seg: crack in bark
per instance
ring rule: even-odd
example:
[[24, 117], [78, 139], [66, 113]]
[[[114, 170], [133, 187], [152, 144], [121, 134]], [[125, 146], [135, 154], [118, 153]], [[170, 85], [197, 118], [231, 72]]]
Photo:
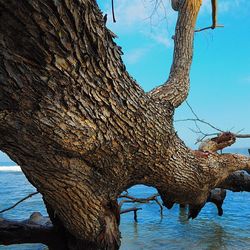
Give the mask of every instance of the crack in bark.
[[[28, 1], [0, 0], [0, 63], [1, 67], [0, 106], [1, 113], [0, 120], [0, 148], [19, 164], [28, 179], [38, 190], [53, 209], [51, 220], [55, 216], [60, 222], [72, 244], [71, 249], [80, 248], [86, 243], [90, 249], [99, 248], [119, 247], [118, 217], [112, 204], [122, 191], [136, 184], [143, 184], [157, 188], [165, 205], [170, 208], [174, 203], [189, 204], [192, 218], [208, 199], [211, 189], [221, 184], [233, 171], [243, 168], [249, 169], [249, 158], [237, 155], [220, 155], [213, 153], [195, 152], [187, 148], [174, 131], [173, 124], [174, 108], [180, 105], [187, 97], [189, 85], [189, 73], [192, 60], [194, 27], [201, 0], [187, 0], [178, 6], [179, 15], [176, 28], [174, 57], [168, 82], [149, 93], [145, 93], [129, 75], [122, 61], [120, 48], [115, 44], [109, 31], [105, 26], [103, 16], [94, 0], [64, 0], [60, 1], [40, 0]], [[11, 14], [4, 9], [11, 10]]]

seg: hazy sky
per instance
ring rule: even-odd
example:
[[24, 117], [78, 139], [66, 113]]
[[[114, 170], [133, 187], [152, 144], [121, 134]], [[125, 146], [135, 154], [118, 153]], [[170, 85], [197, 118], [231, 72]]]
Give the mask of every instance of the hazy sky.
[[[218, 0], [218, 23], [226, 27], [195, 33], [194, 58], [191, 73], [191, 87], [188, 101], [200, 118], [208, 121], [223, 130], [230, 130], [237, 132], [243, 129], [242, 133], [250, 133], [250, 119], [249, 115], [250, 109], [250, 0]], [[108, 13], [108, 27], [120, 37], [116, 41], [123, 49], [124, 54], [123, 59], [128, 71], [147, 92], [156, 86], [163, 83], [167, 79], [172, 60], [173, 44], [172, 40], [177, 14], [170, 8], [170, 0], [163, 0], [164, 5], [159, 5], [157, 11], [153, 11], [155, 2], [151, 0], [114, 0], [115, 8], [116, 23], [112, 23], [111, 8], [111, 1], [98, 0], [99, 4], [104, 13]], [[193, 147], [198, 136], [188, 128], [195, 128], [194, 123], [188, 122], [175, 124], [176, 129], [181, 137], [188, 145]], [[211, 0], [204, 0], [196, 27], [201, 28], [211, 25]], [[193, 118], [192, 114], [185, 103], [176, 111], [175, 119]], [[240, 139], [233, 147], [250, 147], [250, 139]], [[205, 132], [217, 132], [206, 128], [201, 126]]]
[[[210, 122], [219, 128], [236, 132], [243, 129], [242, 133], [250, 133], [250, 26], [250, 0], [218, 0], [219, 4], [218, 23], [226, 27], [196, 33], [193, 65], [191, 71], [191, 87], [188, 101], [200, 118]], [[170, 7], [170, 0], [163, 0], [161, 5], [154, 12], [154, 0], [114, 0], [115, 8], [116, 23], [112, 23], [111, 11], [111, 0], [98, 0], [104, 13], [108, 13], [108, 27], [120, 37], [115, 41], [122, 47], [124, 54], [123, 59], [129, 72], [147, 92], [156, 86], [166, 81], [172, 60], [173, 44], [172, 38], [177, 15]], [[198, 136], [190, 128], [195, 129], [194, 123], [188, 122], [174, 124], [181, 138], [192, 148]], [[204, 0], [198, 19], [197, 29], [211, 25], [211, 11], [210, 0]], [[192, 114], [185, 103], [176, 111], [175, 119], [193, 118]], [[233, 147], [250, 147], [250, 139], [240, 139]], [[201, 127], [206, 132], [216, 132], [206, 127]], [[0, 152], [0, 161], [6, 160]]]

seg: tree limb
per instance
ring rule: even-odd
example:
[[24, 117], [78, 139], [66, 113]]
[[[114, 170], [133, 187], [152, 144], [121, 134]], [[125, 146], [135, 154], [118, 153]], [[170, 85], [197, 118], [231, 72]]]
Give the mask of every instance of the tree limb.
[[222, 133], [217, 136], [207, 140], [201, 143], [199, 147], [199, 150], [209, 152], [216, 152], [225, 148], [226, 147], [230, 146], [235, 143], [236, 139], [235, 135], [229, 132], [224, 132], [226, 133]]
[[112, 15], [113, 21], [115, 24], [116, 20], [115, 15], [114, 4], [114, 0], [111, 1], [112, 5]]
[[[198, 139], [196, 143], [201, 142], [207, 137], [217, 135], [215, 136], [219, 137], [224, 134], [224, 135], [229, 134], [233, 137], [236, 138], [250, 138], [250, 134], [240, 134], [240, 133], [242, 130], [236, 133], [234, 133], [230, 131], [225, 131], [212, 124], [211, 123], [199, 118], [199, 117], [194, 110], [187, 100], [186, 103], [191, 112], [194, 116], [194, 118], [190, 118], [184, 119], [175, 120], [175, 122], [183, 122], [190, 121], [194, 122], [197, 130], [191, 129], [190, 130], [195, 133], [200, 134], [201, 134], [202, 137]], [[201, 130], [200, 125], [199, 127], [198, 123], [201, 123], [206, 125], [219, 133], [207, 133]], [[210, 140], [214, 139], [212, 138], [213, 139], [208, 139]], [[229, 144], [228, 146], [230, 146]]]
[[119, 198], [123, 198], [124, 199], [120, 201], [119, 205], [120, 209], [124, 203], [143, 203], [141, 204], [149, 203], [151, 201], [155, 201], [156, 203], [160, 208], [160, 213], [162, 217], [163, 213], [163, 207], [162, 205], [157, 198], [159, 196], [161, 196], [157, 193], [155, 194], [150, 196], [146, 198], [139, 198], [131, 196], [127, 194], [120, 195]]
[[210, 202], [215, 204], [217, 208], [218, 212], [218, 215], [221, 216], [223, 215], [223, 211], [222, 207], [224, 200], [226, 196], [226, 190], [224, 189], [218, 188], [220, 189], [213, 189], [210, 193], [209, 198], [208, 196], [207, 202]]
[[[18, 221], [5, 220], [0, 218], [0, 244], [3, 245], [19, 244], [24, 243], [41, 243], [46, 245], [50, 247], [50, 249], [65, 249], [65, 244], [64, 239], [57, 230], [53, 227], [48, 218], [41, 216], [41, 214], [36, 212], [32, 214], [28, 220], [18, 222]], [[44, 224], [44, 220], [48, 222]]]
[[245, 191], [250, 192], [250, 175], [244, 171], [236, 171], [228, 176], [220, 185], [219, 183], [219, 187], [230, 190], [234, 192], [240, 192]]
[[120, 211], [120, 214], [122, 214], [130, 212], [134, 212], [134, 221], [137, 222], [138, 221], [137, 218], [137, 212], [138, 210], [142, 210], [142, 208], [139, 208], [134, 207], [126, 209]]
[[[194, 27], [198, 12], [202, 1], [198, 0], [194, 1], [194, 0], [189, 1], [173, 0], [172, 3], [172, 7], [176, 10], [178, 10], [178, 18], [174, 40], [175, 45], [174, 48], [174, 56], [168, 80], [162, 85], [154, 89], [148, 93], [150, 97], [154, 99], [159, 101], [170, 102], [174, 107], [178, 107], [186, 98], [188, 94], [189, 88], [189, 73], [192, 60], [193, 50], [193, 43]], [[187, 19], [187, 13], [189, 14]]]
[[217, 0], [211, 0], [212, 10], [212, 25], [207, 27], [196, 30], [194, 31], [196, 32], [200, 32], [208, 29], [212, 29], [224, 27], [223, 25], [218, 25], [217, 22]]
[[211, 0], [212, 8], [212, 29], [214, 29], [217, 25], [217, 0]]
[[210, 26], [198, 29], [195, 30], [195, 32], [200, 32], [205, 30], [218, 28], [222, 28], [225, 26], [221, 25], [217, 25], [214, 27], [215, 26]]

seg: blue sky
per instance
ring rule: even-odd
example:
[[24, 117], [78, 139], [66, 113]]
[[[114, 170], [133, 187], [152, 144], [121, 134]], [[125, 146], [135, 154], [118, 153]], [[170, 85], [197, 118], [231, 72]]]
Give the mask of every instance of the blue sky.
[[[223, 130], [230, 130], [237, 132], [243, 129], [242, 133], [250, 133], [250, 119], [249, 115], [250, 107], [250, 0], [218, 0], [218, 23], [226, 27], [195, 33], [194, 58], [191, 73], [191, 87], [188, 101], [200, 118], [208, 121]], [[161, 1], [165, 4], [158, 7], [157, 12], [153, 12], [155, 1], [149, 0], [114, 0], [115, 8], [116, 23], [112, 23], [111, 8], [111, 1], [98, 0], [99, 4], [104, 13], [108, 13], [108, 27], [120, 37], [116, 41], [123, 49], [124, 54], [123, 59], [128, 71], [147, 92], [156, 86], [163, 83], [167, 79], [172, 60], [173, 44], [172, 37], [177, 16], [170, 6], [170, 0]], [[189, 122], [174, 124], [181, 138], [191, 147], [196, 147], [194, 144], [198, 136], [190, 128], [195, 129], [194, 123]], [[196, 27], [201, 28], [211, 25], [211, 0], [203, 0], [203, 2]], [[194, 117], [185, 103], [176, 111], [175, 119], [192, 118]], [[250, 139], [237, 140], [233, 147], [250, 147]], [[201, 125], [203, 132], [211, 133], [215, 131]]]
[[[225, 131], [233, 128], [233, 133], [243, 129], [242, 133], [250, 133], [250, 7], [250, 0], [218, 0], [219, 5], [218, 14], [218, 23], [226, 27], [200, 32], [195, 35], [194, 58], [191, 73], [191, 87], [188, 101], [200, 118], [206, 120]], [[108, 13], [108, 27], [120, 37], [115, 41], [122, 47], [124, 54], [123, 59], [129, 72], [146, 91], [148, 91], [167, 80], [172, 59], [173, 45], [172, 37], [177, 15], [170, 7], [170, 0], [163, 0], [164, 6], [160, 5], [155, 13], [153, 11], [155, 2], [151, 0], [114, 0], [117, 23], [112, 23], [111, 10], [111, 1], [97, 0], [104, 13]], [[190, 128], [195, 129], [194, 123], [188, 122], [174, 124], [180, 137], [190, 146], [194, 148], [197, 136]], [[211, 25], [211, 11], [210, 0], [204, 0], [199, 16], [197, 29]], [[176, 111], [175, 119], [193, 118], [192, 114], [185, 103]], [[250, 147], [250, 139], [240, 139], [233, 147]], [[215, 132], [206, 127], [200, 126], [207, 133]], [[0, 161], [7, 161], [6, 157], [0, 153]]]

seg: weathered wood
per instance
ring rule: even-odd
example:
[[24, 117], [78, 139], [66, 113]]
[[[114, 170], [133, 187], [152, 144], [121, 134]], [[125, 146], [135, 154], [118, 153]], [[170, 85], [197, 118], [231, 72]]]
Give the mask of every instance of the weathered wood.
[[221, 216], [223, 215], [223, 211], [222, 207], [224, 200], [226, 196], [226, 190], [224, 189], [215, 189], [211, 191], [209, 196], [207, 200], [207, 202], [210, 202], [215, 204], [217, 208], [218, 212], [218, 215]]
[[188, 94], [190, 81], [189, 78], [189, 74], [192, 61], [193, 53], [193, 44], [194, 28], [196, 20], [202, 1], [202, 0], [187, 1], [179, 0], [172, 0], [172, 7], [179, 12], [174, 38], [175, 43], [173, 61], [170, 72], [168, 80], [162, 85], [156, 88], [149, 92], [149, 95], [153, 98], [157, 100], [166, 101], [171, 103], [174, 107], [178, 107], [186, 98]]
[[50, 250], [67, 250], [66, 243], [63, 237], [52, 225], [49, 218], [43, 217], [40, 213], [36, 212], [30, 216], [28, 220], [18, 222], [18, 221], [5, 220], [0, 218], [0, 245], [7, 245], [25, 243], [40, 243], [44, 244], [48, 246]]
[[236, 136], [232, 133], [228, 132], [224, 132], [213, 138], [208, 139], [204, 141], [200, 144], [199, 149], [200, 151], [209, 152], [216, 152], [230, 146], [235, 143], [236, 139]]
[[232, 171], [244, 168], [249, 169], [250, 163], [249, 158], [237, 155], [198, 154], [186, 147], [178, 137], [174, 130], [172, 121], [175, 107], [179, 106], [188, 95], [190, 66], [192, 61], [194, 27], [202, 0], [185, 0], [178, 8], [178, 19], [176, 28], [174, 57], [168, 83], [146, 94], [129, 75], [121, 59], [122, 52], [113, 40], [113, 35], [105, 26], [105, 19], [94, 0], [63, 0], [59, 1], [43, 0], [0, 0], [0, 148], [19, 164], [28, 179], [42, 195], [47, 206], [51, 220], [57, 228], [62, 228], [69, 249], [119, 249], [120, 242], [118, 206], [116, 200], [122, 191], [136, 184], [143, 184], [157, 188], [165, 205], [170, 208], [174, 203], [187, 204], [194, 208], [201, 207], [207, 199], [211, 189], [221, 184]]
[[225, 189], [228, 189], [234, 192], [240, 192], [245, 191], [250, 192], [250, 174], [244, 171], [236, 171], [228, 176], [219, 186]]

